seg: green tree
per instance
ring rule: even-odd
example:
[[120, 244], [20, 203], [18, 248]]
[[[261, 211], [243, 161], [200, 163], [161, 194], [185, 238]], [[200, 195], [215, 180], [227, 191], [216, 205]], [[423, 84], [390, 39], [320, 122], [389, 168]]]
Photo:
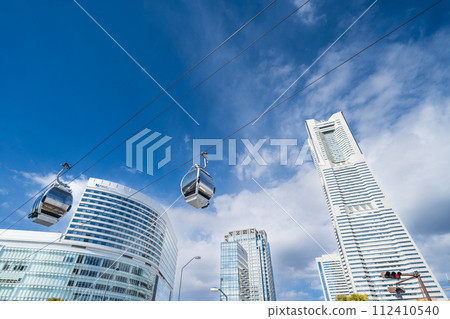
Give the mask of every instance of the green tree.
[[354, 301], [368, 301], [368, 296], [364, 294], [356, 294], [356, 293], [351, 295], [351, 300]]
[[336, 301], [349, 301], [350, 296], [344, 295], [337, 295], [336, 297]]
[[336, 300], [337, 301], [368, 301], [368, 296], [364, 294], [358, 294], [354, 293], [349, 296], [345, 295], [337, 295]]

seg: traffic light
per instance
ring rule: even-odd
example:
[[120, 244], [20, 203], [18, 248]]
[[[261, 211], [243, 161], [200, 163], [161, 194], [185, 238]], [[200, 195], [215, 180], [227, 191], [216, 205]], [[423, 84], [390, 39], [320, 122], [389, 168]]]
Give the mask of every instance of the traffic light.
[[387, 271], [388, 272], [383, 272], [382, 271], [381, 276], [386, 279], [390, 279], [391, 277], [391, 272]]
[[401, 279], [402, 273], [400, 272], [395, 272], [393, 271], [391, 272], [388, 271], [386, 272], [381, 273], [381, 276], [386, 279]]
[[390, 293], [399, 294], [397, 295], [405, 293], [405, 289], [402, 287], [388, 287], [388, 290]]

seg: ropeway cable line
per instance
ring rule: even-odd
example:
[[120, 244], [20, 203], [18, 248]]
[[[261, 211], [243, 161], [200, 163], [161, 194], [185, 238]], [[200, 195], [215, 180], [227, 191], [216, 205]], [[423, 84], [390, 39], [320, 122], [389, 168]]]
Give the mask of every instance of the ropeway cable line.
[[[217, 73], [244, 53], [251, 47], [262, 39], [284, 22], [296, 13], [312, 0], [307, 0], [292, 11], [285, 17], [265, 32], [237, 54], [200, 82], [183, 95], [179, 100], [183, 99], [185, 97], [203, 84]], [[125, 140], [119, 144], [91, 165], [85, 169], [75, 177], [71, 179], [71, 181], [67, 183], [70, 184], [91, 169], [117, 149], [127, 141]], [[159, 117], [177, 104], [173, 103], [163, 110], [157, 115], [130, 136], [133, 136]], [[17, 210], [21, 208], [49, 186], [53, 183], [51, 182], [31, 198], [26, 202], [16, 209]], [[5, 229], [0, 233], [0, 236], [6, 231], [28, 216], [25, 215]], [[3, 219], [0, 223], [10, 217], [15, 211], [12, 212], [12, 213]], [[64, 171], [62, 175], [66, 173], [68, 171]], [[70, 166], [73, 167], [74, 165]]]
[[[303, 87], [273, 106], [265, 112], [264, 116], [277, 108], [308, 88], [321, 80], [347, 63], [366, 51], [392, 34], [416, 19], [423, 14], [430, 10], [443, 0], [439, 0], [415, 15], [370, 44], [357, 52], [331, 69], [316, 78]], [[130, 198], [136, 194], [141, 192], [150, 186], [176, 171], [196, 158], [200, 157], [202, 154], [198, 154], [187, 161], [181, 164], [133, 193], [126, 198]], [[259, 116], [258, 116], [248, 122], [237, 129], [233, 132], [222, 139], [223, 142], [228, 139], [254, 122]], [[62, 239], [63, 238], [59, 238], [45, 245], [21, 260], [22, 261], [27, 260], [32, 256], [54, 243]], [[100, 212], [79, 226], [85, 225], [98, 215], [105, 212], [110, 211], [107, 209], [101, 212]], [[213, 145], [206, 150], [211, 149], [217, 145]]]
[[[265, 7], [249, 20], [240, 27], [204, 57], [170, 85], [143, 107], [139, 110], [112, 132], [92, 148], [72, 165], [71, 168], [76, 166], [99, 147], [108, 140], [121, 129], [141, 113], [152, 104], [161, 96], [182, 79], [190, 73], [208, 58], [240, 32], [254, 20], [279, 0], [274, 0]], [[55, 179], [48, 184], [29, 198], [5, 217], [0, 220], [0, 224], [10, 218], [13, 214], [17, 212], [23, 207], [53, 184], [57, 180]], [[75, 3], [92, 19], [93, 19], [87, 12], [78, 2], [74, 0]], [[96, 163], [81, 173], [69, 183], [78, 178], [85, 172], [97, 164]], [[7, 229], [13, 226], [25, 217], [11, 225]], [[61, 176], [65, 175], [68, 171], [64, 171]], [[101, 27], [95, 20], [94, 21]]]

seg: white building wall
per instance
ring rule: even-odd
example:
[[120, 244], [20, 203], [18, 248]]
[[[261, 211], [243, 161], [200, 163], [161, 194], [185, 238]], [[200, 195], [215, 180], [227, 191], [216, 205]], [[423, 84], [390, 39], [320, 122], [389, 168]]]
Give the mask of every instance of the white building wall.
[[[396, 297], [387, 292], [387, 287], [391, 285], [393, 281], [382, 279], [380, 273], [384, 271], [400, 271], [404, 273], [411, 273], [416, 270], [420, 273], [432, 297], [440, 299], [445, 298], [445, 294], [429, 268], [410, 235], [376, 181], [342, 113], [340, 112], [332, 115], [328, 121], [307, 120], [306, 125], [309, 136], [309, 143], [311, 151], [326, 199], [334, 230], [337, 241], [344, 274], [350, 285], [351, 290], [358, 293], [365, 294], [372, 300], [392, 300]], [[412, 280], [401, 285], [407, 289], [402, 299], [414, 299], [423, 297], [417, 281]]]
[[319, 274], [324, 296], [325, 301], [335, 301], [337, 295], [349, 295], [352, 293], [348, 286], [348, 282], [344, 273], [344, 272], [339, 255], [335, 254], [331, 254], [329, 255], [323, 255], [320, 257], [316, 258], [316, 264], [318, 268]]

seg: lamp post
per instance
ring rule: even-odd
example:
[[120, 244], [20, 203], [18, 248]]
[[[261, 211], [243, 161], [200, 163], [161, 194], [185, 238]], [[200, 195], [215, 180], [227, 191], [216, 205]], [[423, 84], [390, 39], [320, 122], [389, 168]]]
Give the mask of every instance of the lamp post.
[[216, 292], [220, 291], [222, 295], [223, 294], [225, 297], [226, 301], [228, 301], [228, 296], [224, 293], [222, 289], [215, 287], [214, 287], [210, 288], [211, 293], [212, 292]]
[[194, 256], [196, 257], [192, 257], [181, 269], [180, 278], [179, 288], [178, 297], [178, 301], [180, 301], [181, 287], [182, 281], [182, 277], [184, 268], [190, 264], [194, 259], [201, 259], [201, 256]]

